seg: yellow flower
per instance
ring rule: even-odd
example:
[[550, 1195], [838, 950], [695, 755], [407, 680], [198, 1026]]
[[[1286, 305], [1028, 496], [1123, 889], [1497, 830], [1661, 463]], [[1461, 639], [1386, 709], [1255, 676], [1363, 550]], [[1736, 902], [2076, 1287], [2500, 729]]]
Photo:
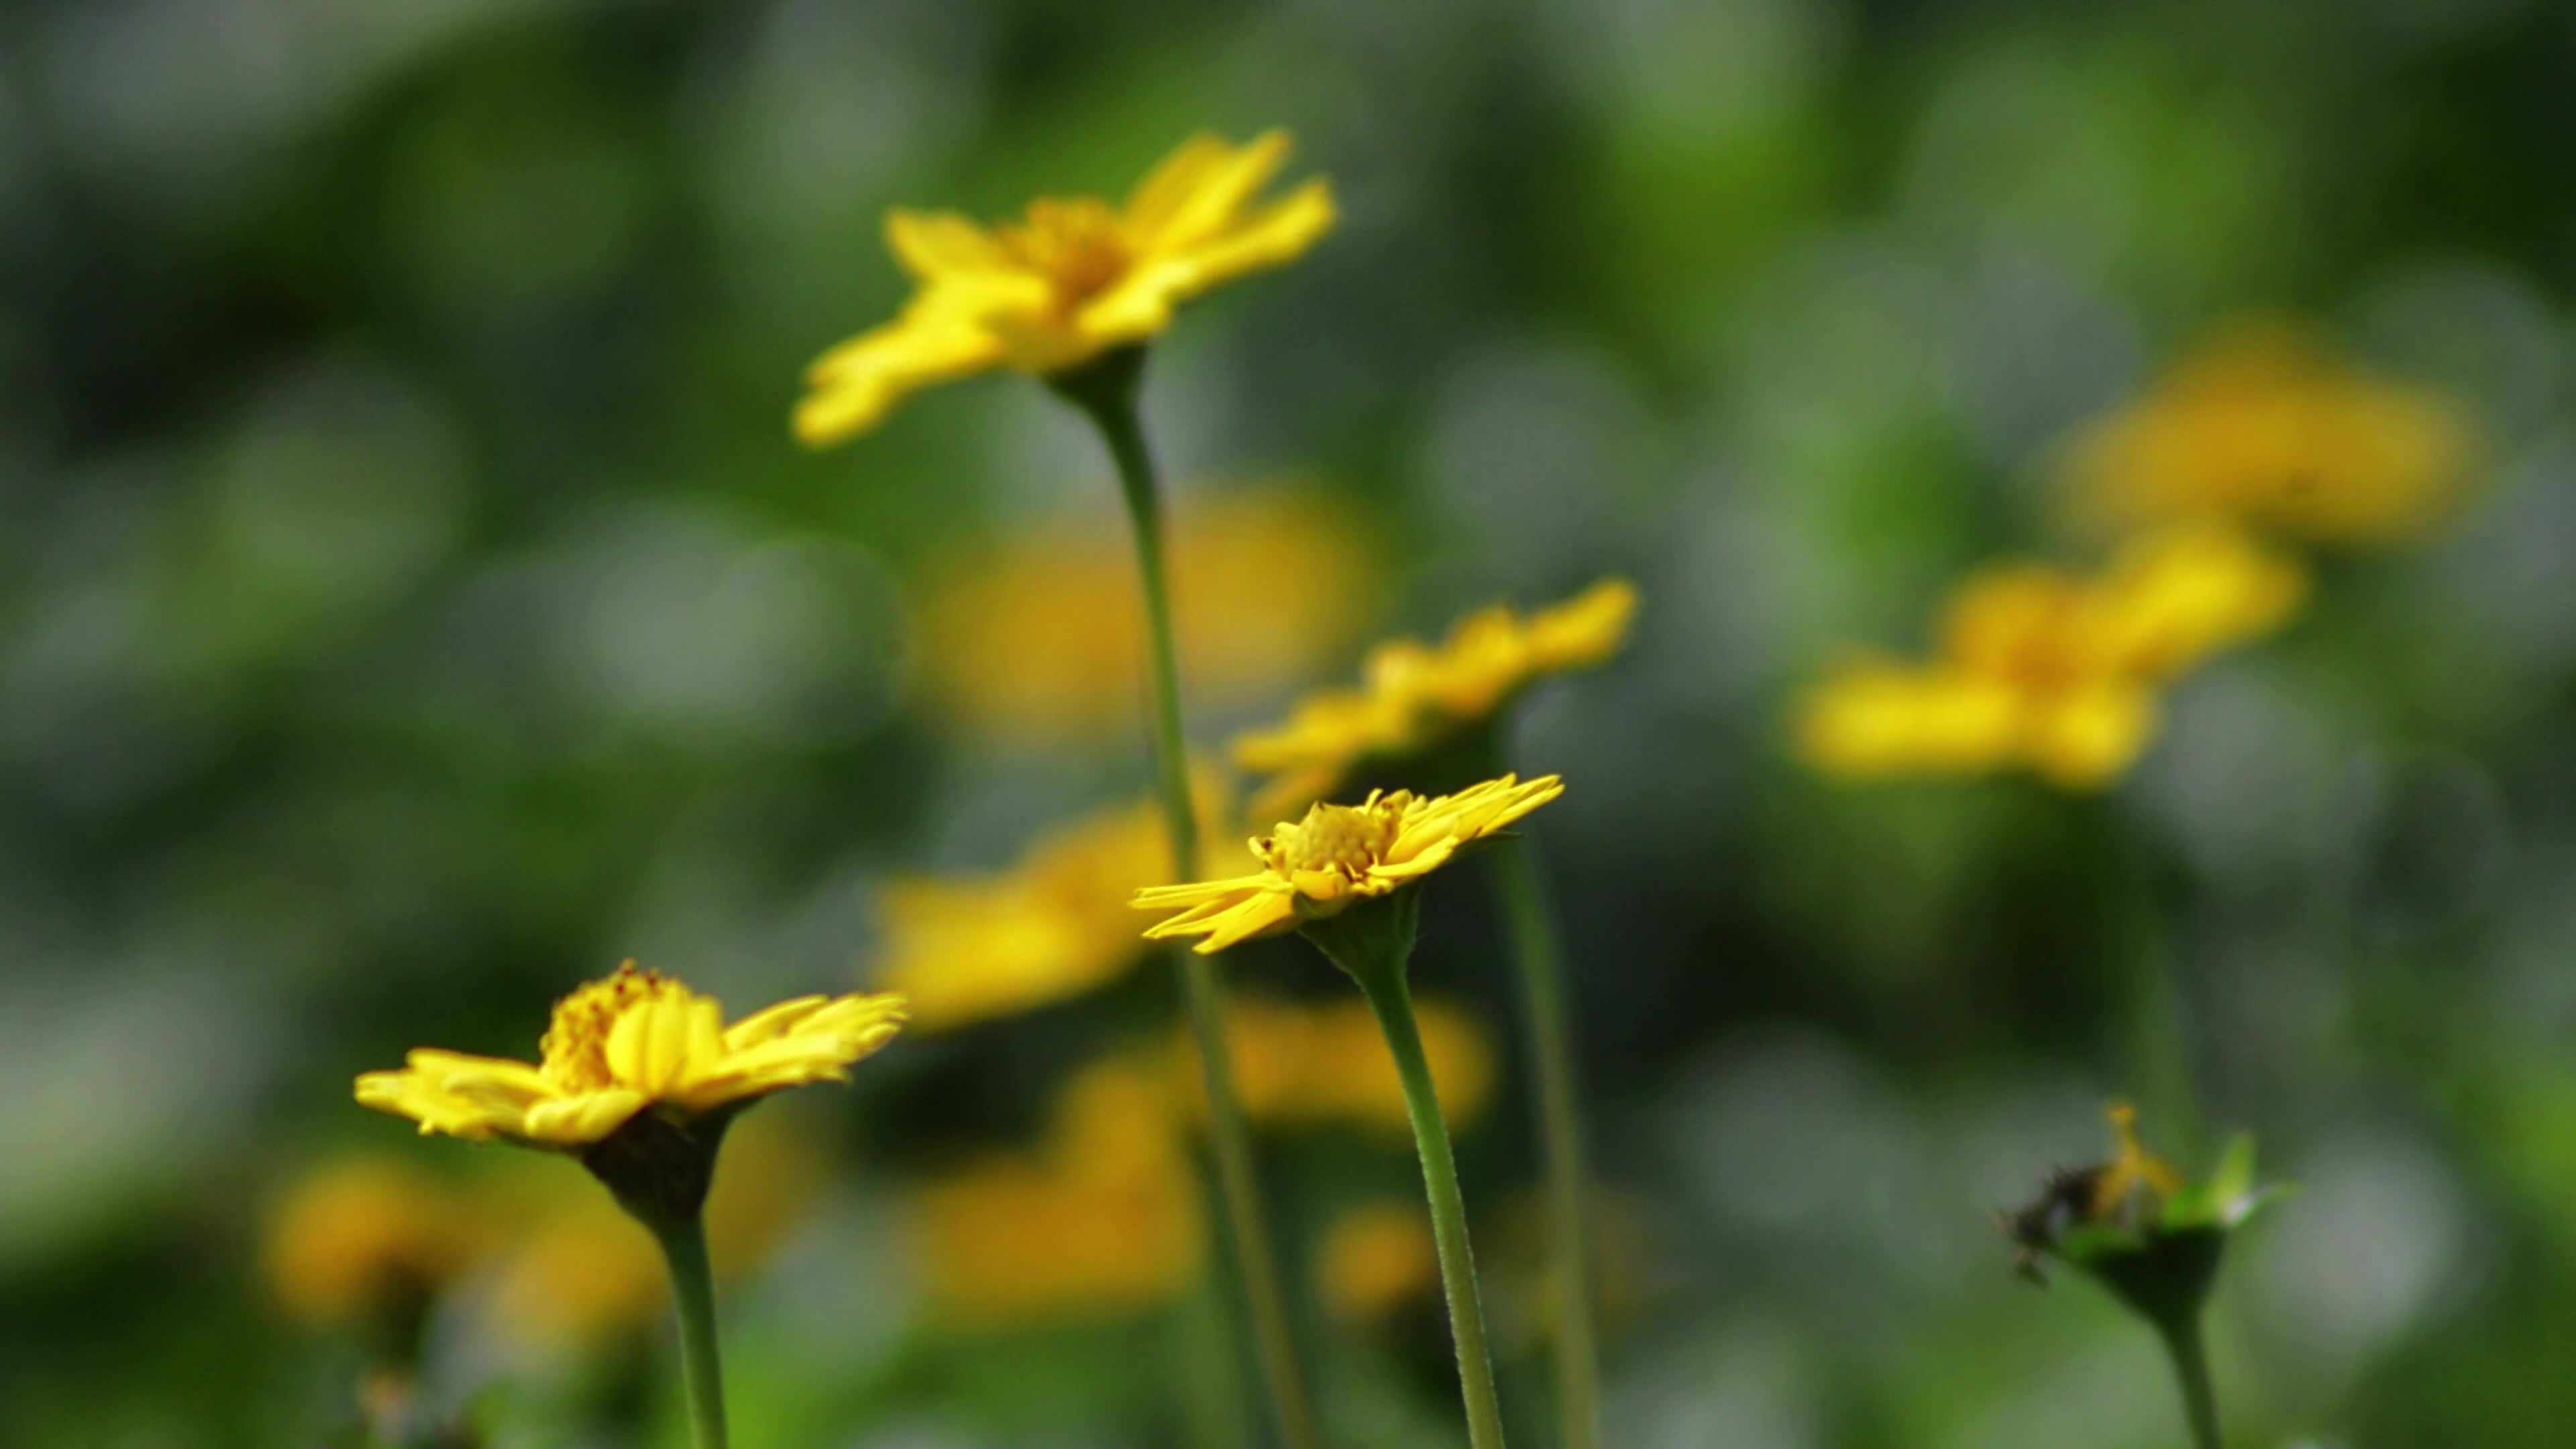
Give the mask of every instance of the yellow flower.
[[1160, 1082], [1130, 1064], [1113, 1060], [1085, 1069], [1058, 1099], [1048, 1140], [1037, 1153], [997, 1153], [925, 1184], [915, 1195], [910, 1220], [928, 1297], [938, 1317], [960, 1327], [989, 1329], [1062, 1318], [1133, 1312], [1171, 1300], [1198, 1274], [1205, 1233], [1194, 1171], [1183, 1151]]
[[1821, 769], [1850, 778], [1966, 774], [2024, 766], [2064, 789], [2094, 788], [2125, 772], [2151, 740], [2157, 721], [2156, 688], [2215, 653], [2279, 627], [2305, 598], [2306, 574], [2295, 562], [2264, 549], [2242, 533], [2212, 525], [2183, 525], [2135, 540], [2089, 580], [2043, 565], [2012, 562], [1973, 576], [1951, 599], [1939, 630], [1939, 658], [1921, 666], [1861, 655], [1834, 669], [1801, 699], [1795, 725], [1799, 754]]
[[2298, 327], [2261, 320], [2236, 325], [2185, 360], [2140, 401], [2079, 431], [2063, 453], [2062, 474], [2073, 508], [2086, 523], [2112, 529], [2179, 518], [2219, 515], [2271, 532], [2337, 543], [2387, 543], [2421, 534], [2457, 492], [2476, 452], [2471, 429], [2450, 404], [2436, 394], [2380, 380], [2338, 361]]
[[[1071, 732], [1104, 735], [1136, 728], [1147, 661], [1145, 627], [1131, 544], [1122, 531], [1069, 525], [1059, 520], [943, 571], [927, 590], [920, 611], [922, 687], [943, 714], [983, 730], [1044, 742]], [[1349, 509], [1310, 492], [1272, 488], [1180, 499], [1168, 547], [1177, 661], [1196, 705], [1218, 709], [1249, 704], [1288, 680], [1312, 675], [1348, 650], [1371, 615], [1379, 570], [1365, 531]]]
[[464, 1198], [441, 1181], [393, 1159], [355, 1155], [320, 1166], [294, 1183], [271, 1210], [263, 1256], [264, 1273], [278, 1302], [297, 1320], [316, 1325], [345, 1324], [426, 1299], [463, 1272], [487, 1245], [486, 1223]]
[[898, 318], [827, 351], [808, 371], [809, 392], [795, 410], [794, 431], [808, 445], [823, 446], [865, 432], [912, 391], [999, 367], [1052, 375], [1164, 331], [1177, 304], [1235, 278], [1292, 261], [1330, 229], [1336, 214], [1327, 183], [1313, 179], [1267, 205], [1254, 199], [1284, 162], [1291, 144], [1285, 132], [1271, 131], [1240, 147], [1205, 133], [1183, 144], [1136, 186], [1123, 208], [1097, 198], [1035, 200], [1022, 220], [984, 227], [956, 213], [895, 210], [887, 218], [888, 246], [919, 287]]
[[1349, 1324], [1382, 1320], [1408, 1304], [1428, 1298], [1438, 1282], [1436, 1246], [1421, 1204], [1384, 1199], [1343, 1211], [1328, 1224], [1316, 1255], [1314, 1270], [1319, 1298], [1330, 1315]]
[[1355, 901], [1389, 895], [1449, 861], [1459, 848], [1494, 834], [1563, 793], [1560, 778], [1552, 774], [1525, 783], [1508, 774], [1449, 796], [1429, 797], [1374, 791], [1358, 806], [1314, 804], [1300, 823], [1281, 822], [1273, 834], [1247, 843], [1264, 868], [1253, 874], [1224, 880], [1146, 888], [1135, 893], [1137, 909], [1181, 911], [1143, 933], [1150, 939], [1204, 936], [1194, 949], [1203, 955], [1343, 910]]
[[1638, 601], [1633, 584], [1614, 578], [1601, 581], [1574, 598], [1523, 617], [1506, 606], [1494, 605], [1459, 621], [1439, 645], [1404, 637], [1380, 643], [1365, 658], [1362, 687], [1310, 695], [1279, 726], [1238, 736], [1233, 745], [1236, 762], [1249, 771], [1277, 776], [1252, 803], [1255, 818], [1282, 816], [1328, 793], [1365, 759], [1413, 754], [1489, 717], [1535, 678], [1601, 663], [1623, 644]]
[[[1169, 875], [1171, 852], [1159, 806], [1150, 798], [1086, 819], [1038, 840], [1013, 870], [987, 878], [910, 877], [889, 883], [880, 902], [886, 930], [879, 981], [906, 998], [913, 1022], [920, 1030], [945, 1030], [1037, 1008], [1082, 994], [1128, 973], [1144, 957], [1126, 901], [1137, 885]], [[1224, 794], [1212, 769], [1191, 772], [1204, 829], [1223, 814]]]
[[784, 1088], [846, 1078], [846, 1067], [887, 1043], [904, 1019], [904, 1002], [897, 995], [806, 996], [776, 1005], [725, 1028], [719, 1002], [629, 961], [610, 977], [584, 985], [557, 1002], [538, 1065], [427, 1048], [412, 1050], [403, 1069], [367, 1073], [357, 1078], [356, 1097], [364, 1105], [415, 1119], [423, 1132], [573, 1151], [599, 1141], [648, 1108], [685, 1117], [714, 1113]]
[[[541, 1354], [603, 1344], [651, 1329], [670, 1301], [668, 1277], [653, 1239], [610, 1199], [556, 1174], [505, 1175], [488, 1189], [493, 1214], [510, 1214], [521, 1223], [509, 1249], [494, 1260], [488, 1294], [479, 1306], [488, 1322], [516, 1347]], [[719, 1281], [739, 1280], [758, 1270], [811, 1212], [828, 1179], [828, 1148], [784, 1119], [762, 1115], [745, 1119], [728, 1133], [720, 1172], [705, 1204], [704, 1225], [713, 1272]]]

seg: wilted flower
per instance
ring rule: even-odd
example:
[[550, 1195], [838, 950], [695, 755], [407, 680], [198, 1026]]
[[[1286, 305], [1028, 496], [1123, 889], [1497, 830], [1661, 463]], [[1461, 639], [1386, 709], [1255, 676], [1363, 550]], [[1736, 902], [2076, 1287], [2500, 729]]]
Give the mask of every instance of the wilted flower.
[[2163, 1324], [2180, 1312], [2196, 1312], [2214, 1280], [2226, 1236], [2284, 1193], [2284, 1188], [2255, 1185], [2253, 1139], [2240, 1135], [2229, 1144], [2214, 1175], [2195, 1183], [2140, 1143], [2132, 1106], [2116, 1102], [2106, 1111], [2117, 1144], [2114, 1158], [2101, 1164], [2053, 1173], [2031, 1204], [2003, 1216], [2003, 1228], [2020, 1250], [2019, 1270], [2036, 1281], [2041, 1258], [2063, 1261], [2104, 1283], [2139, 1312]]
[[2008, 563], [1981, 572], [1956, 591], [1944, 615], [1936, 661], [1919, 666], [1865, 655], [1842, 664], [1802, 696], [1796, 723], [1798, 751], [1817, 768], [1851, 777], [1964, 774], [2024, 766], [2064, 789], [2092, 788], [2119, 776], [2143, 751], [2156, 726], [2158, 686], [2219, 651], [2278, 627], [2306, 596], [2303, 569], [2233, 530], [2199, 524], [2167, 530], [2132, 542], [2090, 579], [2040, 564]]
[[921, 388], [998, 368], [1053, 375], [1162, 332], [1179, 303], [1240, 276], [1293, 261], [1328, 230], [1336, 217], [1328, 186], [1311, 180], [1276, 201], [1259, 205], [1254, 199], [1283, 163], [1291, 145], [1285, 132], [1271, 131], [1240, 148], [1212, 134], [1193, 137], [1155, 168], [1120, 207], [1096, 198], [1036, 199], [1021, 220], [985, 227], [955, 213], [894, 210], [887, 219], [887, 241], [919, 288], [898, 318], [825, 352], [808, 370], [809, 393], [796, 408], [794, 430], [809, 446], [834, 443], [872, 428], [897, 401]]
[[2311, 336], [2294, 326], [2268, 321], [2238, 324], [2186, 359], [2139, 401], [2082, 429], [2066, 449], [2061, 467], [2071, 505], [2085, 521], [2102, 529], [2208, 516], [2234, 519], [2264, 531], [2334, 543], [2386, 543], [2421, 534], [2458, 492], [2476, 450], [2469, 425], [2437, 394], [2376, 378], [2333, 357]]
[[1206, 955], [1250, 939], [1337, 914], [1357, 901], [1389, 896], [1449, 861], [1460, 848], [1493, 835], [1562, 793], [1561, 778], [1551, 775], [1525, 782], [1507, 774], [1449, 796], [1427, 797], [1374, 791], [1357, 806], [1314, 804], [1300, 823], [1280, 823], [1273, 834], [1247, 843], [1265, 868], [1251, 875], [1215, 881], [1153, 887], [1136, 892], [1133, 903], [1138, 909], [1180, 911], [1143, 933], [1153, 939], [1201, 935], [1196, 951]]
[[[922, 680], [929, 699], [951, 718], [997, 733], [1045, 740], [1135, 727], [1147, 657], [1145, 620], [1136, 592], [1131, 542], [1114, 534], [1054, 521], [939, 574], [920, 608]], [[1214, 708], [1245, 704], [1342, 656], [1369, 618], [1379, 569], [1363, 530], [1348, 509], [1313, 493], [1274, 489], [1184, 497], [1175, 509], [1168, 546], [1177, 662], [1196, 702]]]
[[1282, 815], [1328, 794], [1365, 761], [1424, 751], [1490, 718], [1532, 681], [1551, 674], [1596, 665], [1614, 654], [1624, 641], [1638, 602], [1634, 585], [1615, 578], [1601, 581], [1573, 599], [1523, 616], [1501, 604], [1461, 619], [1438, 645], [1403, 637], [1376, 645], [1364, 661], [1360, 688], [1320, 692], [1301, 701], [1284, 724], [1238, 736], [1232, 747], [1236, 762], [1247, 770], [1275, 776], [1251, 805], [1256, 819]]

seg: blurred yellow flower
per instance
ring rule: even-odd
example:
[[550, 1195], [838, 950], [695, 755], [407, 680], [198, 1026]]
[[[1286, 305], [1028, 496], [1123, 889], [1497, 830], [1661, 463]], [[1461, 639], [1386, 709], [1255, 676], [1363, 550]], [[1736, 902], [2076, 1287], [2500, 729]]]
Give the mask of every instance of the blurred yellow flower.
[[933, 1311], [945, 1323], [971, 1329], [992, 1329], [1058, 1319], [1135, 1312], [1171, 1300], [1196, 1279], [1203, 1247], [1204, 1226], [1195, 1173], [1181, 1146], [1161, 1082], [1129, 1063], [1113, 1060], [1080, 1072], [1059, 1097], [1048, 1139], [1036, 1153], [996, 1153], [921, 1186], [910, 1212], [916, 1251]]
[[1193, 950], [1205, 955], [1345, 909], [1355, 901], [1391, 894], [1449, 861], [1460, 848], [1495, 834], [1563, 793], [1561, 779], [1553, 774], [1524, 782], [1509, 774], [1448, 796], [1429, 797], [1374, 791], [1357, 806], [1314, 804], [1299, 823], [1280, 822], [1273, 835], [1252, 839], [1247, 846], [1264, 863], [1261, 872], [1229, 879], [1146, 888], [1135, 893], [1133, 904], [1141, 910], [1180, 911], [1144, 932], [1149, 939], [1203, 936]]
[[[936, 1032], [1033, 1009], [1088, 992], [1129, 972], [1147, 954], [1134, 929], [1127, 899], [1138, 886], [1170, 874], [1171, 850], [1158, 804], [1149, 798], [1081, 820], [1036, 841], [1017, 865], [1003, 874], [984, 878], [904, 877], [888, 883], [880, 900], [885, 933], [878, 981], [905, 997], [916, 1029]], [[1224, 793], [1214, 770], [1193, 769], [1192, 780], [1205, 830], [1224, 814]]]
[[[1145, 624], [1130, 541], [1104, 528], [1054, 526], [1037, 530], [942, 573], [920, 607], [922, 686], [943, 713], [983, 729], [1045, 741], [1072, 732], [1106, 735], [1136, 727], [1147, 663]], [[1168, 549], [1178, 664], [1196, 702], [1216, 708], [1249, 702], [1287, 680], [1311, 674], [1348, 648], [1369, 619], [1378, 572], [1367, 534], [1348, 508], [1309, 492], [1273, 487], [1180, 500]]]
[[718, 1001], [629, 961], [608, 978], [585, 984], [556, 1003], [537, 1065], [429, 1048], [412, 1050], [403, 1069], [365, 1073], [356, 1080], [356, 1099], [364, 1105], [415, 1119], [422, 1132], [574, 1150], [602, 1140], [648, 1107], [689, 1116], [711, 1113], [782, 1089], [827, 1080], [846, 1080], [846, 1068], [890, 1041], [904, 1019], [904, 1002], [895, 995], [808, 996], [781, 1003], [725, 1028]]
[[[1314, 1006], [1239, 995], [1228, 1002], [1227, 1033], [1239, 1097], [1247, 1116], [1257, 1122], [1294, 1129], [1347, 1124], [1401, 1137], [1411, 1132], [1400, 1079], [1375, 1018], [1364, 1002], [1339, 1000]], [[1414, 998], [1418, 1026], [1443, 1110], [1456, 1125], [1471, 1123], [1490, 1105], [1496, 1072], [1493, 1044], [1482, 1024], [1464, 1008], [1434, 995]], [[1171, 1094], [1198, 1118], [1205, 1114], [1202, 1081], [1193, 1046], [1185, 1036], [1174, 1041], [1165, 1072]]]
[[1918, 666], [1864, 654], [1835, 668], [1801, 698], [1794, 726], [1799, 754], [1821, 770], [1853, 778], [1964, 774], [2024, 766], [2064, 789], [2096, 788], [2123, 773], [2144, 749], [2157, 725], [2156, 687], [2219, 651], [2279, 627], [2305, 599], [2306, 575], [2299, 565], [2235, 531], [2214, 525], [2183, 525], [2137, 539], [2089, 580], [2040, 564], [2007, 563], [1976, 574], [1956, 592], [1943, 614], [1937, 660]]
[[399, 1160], [364, 1154], [323, 1163], [293, 1183], [270, 1210], [262, 1259], [263, 1272], [278, 1303], [295, 1319], [314, 1326], [351, 1325], [382, 1311], [403, 1311], [424, 1302], [466, 1270], [488, 1244], [487, 1223], [461, 1192]]
[[[611, 1342], [652, 1329], [670, 1301], [668, 1277], [654, 1239], [608, 1198], [552, 1173], [504, 1176], [488, 1189], [493, 1212], [510, 1214], [522, 1224], [508, 1251], [496, 1257], [482, 1311], [512, 1345], [533, 1352], [558, 1352]], [[778, 1118], [754, 1115], [728, 1131], [722, 1165], [705, 1206], [704, 1222], [712, 1268], [719, 1280], [740, 1279], [758, 1270], [814, 1208], [828, 1180], [828, 1147]]]
[[1438, 1283], [1436, 1247], [1428, 1221], [1419, 1203], [1389, 1199], [1365, 1204], [1341, 1212], [1326, 1227], [1316, 1253], [1314, 1268], [1317, 1295], [1329, 1315], [1348, 1324], [1378, 1321], [1411, 1304], [1430, 1298]]
[[1300, 702], [1283, 725], [1239, 735], [1232, 745], [1236, 762], [1247, 770], [1276, 777], [1252, 802], [1254, 818], [1278, 818], [1330, 793], [1359, 763], [1374, 757], [1396, 757], [1422, 750], [1492, 715], [1530, 682], [1546, 675], [1598, 664], [1615, 653], [1624, 641], [1638, 602], [1633, 584], [1614, 578], [1601, 581], [1574, 598], [1523, 617], [1505, 605], [1492, 606], [1460, 620], [1438, 645], [1403, 637], [1380, 643], [1365, 658], [1360, 688], [1320, 692]]
[[919, 288], [896, 320], [836, 346], [812, 364], [794, 419], [795, 433], [810, 446], [825, 446], [869, 430], [903, 397], [922, 388], [1004, 366], [1033, 374], [1054, 374], [1164, 331], [1177, 304], [1238, 277], [1292, 261], [1330, 229], [1336, 216], [1328, 184], [1313, 179], [1266, 205], [1254, 201], [1291, 149], [1288, 134], [1273, 130], [1240, 147], [1208, 133], [1191, 138], [1144, 177], [1121, 208], [1097, 198], [1038, 199], [1021, 220], [984, 227], [957, 213], [893, 210], [886, 223], [888, 246]]
[[2469, 423], [2440, 395], [2372, 377], [2336, 359], [2305, 331], [2278, 321], [2255, 321], [2235, 325], [2187, 358], [2139, 401], [2080, 430], [2066, 447], [2060, 467], [2071, 506], [2086, 524], [2110, 530], [2180, 518], [2210, 516], [2234, 519], [2264, 531], [2334, 543], [2387, 543], [2421, 534], [2455, 496], [2471, 465], [2476, 446]]

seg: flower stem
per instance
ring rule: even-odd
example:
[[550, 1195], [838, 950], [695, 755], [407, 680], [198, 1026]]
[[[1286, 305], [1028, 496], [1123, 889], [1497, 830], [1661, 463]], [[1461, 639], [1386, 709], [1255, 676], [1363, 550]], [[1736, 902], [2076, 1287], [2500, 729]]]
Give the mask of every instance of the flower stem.
[[[1322, 930], [1311, 924], [1305, 933], [1359, 984], [1377, 1018], [1398, 1070], [1421, 1162], [1465, 1406], [1471, 1449], [1503, 1449], [1503, 1427], [1453, 1151], [1411, 1002], [1406, 972], [1413, 904], [1409, 889], [1390, 902], [1352, 907]], [[1396, 932], [1375, 932], [1351, 919], [1371, 910], [1405, 913]]]
[[[1261, 1206], [1250, 1137], [1235, 1085], [1224, 1027], [1222, 990], [1212, 961], [1187, 951], [1176, 951], [1187, 1015], [1201, 1065], [1219, 1196], [1224, 1204], [1250, 1337], [1262, 1367], [1280, 1440], [1287, 1449], [1315, 1449], [1319, 1446], [1305, 1392], [1275, 1257]], [[1186, 768], [1177, 664], [1165, 567], [1159, 490], [1137, 403], [1143, 349], [1129, 347], [1051, 381], [1096, 426], [1114, 462], [1132, 526], [1149, 635], [1154, 699], [1153, 741], [1159, 789], [1177, 881], [1198, 878], [1197, 820]]]
[[701, 1217], [694, 1214], [683, 1217], [648, 1216], [642, 1219], [660, 1243], [668, 1267], [680, 1333], [683, 1368], [697, 1449], [727, 1449], [728, 1438], [723, 1397], [712, 1275]]
[[1548, 1223], [1556, 1300], [1552, 1326], [1562, 1445], [1567, 1449], [1595, 1449], [1599, 1442], [1599, 1371], [1592, 1322], [1586, 1199], [1586, 1174], [1565, 983], [1553, 917], [1532, 838], [1491, 851], [1505, 923], [1515, 957], [1527, 1024], [1547, 1185]]
[[2207, 1361], [2199, 1312], [2194, 1311], [2159, 1320], [2158, 1327], [2180, 1387], [2195, 1449], [2223, 1449], [2213, 1385]]

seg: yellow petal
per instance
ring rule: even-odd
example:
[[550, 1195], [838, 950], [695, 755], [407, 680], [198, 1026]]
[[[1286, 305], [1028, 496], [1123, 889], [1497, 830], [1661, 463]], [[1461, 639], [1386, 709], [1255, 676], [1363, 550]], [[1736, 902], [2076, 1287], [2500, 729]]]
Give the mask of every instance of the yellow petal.
[[1273, 883], [1276, 878], [1267, 872], [1215, 881], [1139, 888], [1130, 899], [1131, 908], [1142, 910], [1161, 910], [1197, 905], [1245, 891], [1257, 891]]
[[819, 993], [785, 1001], [759, 1011], [727, 1028], [723, 1035], [723, 1045], [729, 1051], [739, 1051], [785, 1036], [831, 1000]]
[[1273, 129], [1197, 173], [1194, 185], [1158, 226], [1140, 234], [1139, 241], [1148, 249], [1159, 251], [1181, 250], [1213, 239], [1229, 228], [1242, 205], [1265, 185], [1285, 161], [1292, 143], [1286, 131]]
[[2053, 784], [2075, 790], [2098, 788], [2123, 773], [2142, 753], [2156, 726], [2157, 712], [2153, 696], [2142, 688], [2113, 679], [2067, 692], [2039, 708], [2029, 727], [2028, 750], [2034, 767]]
[[1155, 237], [1201, 187], [1208, 176], [1236, 154], [1233, 145], [1218, 135], [1203, 132], [1190, 138], [1161, 161], [1132, 189], [1122, 217], [1128, 232], [1139, 237]]
[[1004, 268], [1009, 261], [991, 235], [971, 220], [954, 212], [916, 212], [898, 208], [889, 212], [886, 221], [887, 244], [906, 271], [925, 283], [948, 273]]
[[799, 401], [792, 420], [797, 437], [808, 446], [821, 446], [854, 437], [874, 427], [894, 405], [913, 392], [999, 366], [1007, 356], [999, 339], [991, 334], [956, 325], [899, 323], [868, 333], [828, 355], [815, 365], [815, 390]]
[[569, 1145], [582, 1145], [598, 1141], [613, 1133], [647, 1104], [647, 1096], [630, 1088], [621, 1087], [570, 1096], [536, 1104], [527, 1112], [521, 1134], [536, 1141]]
[[721, 1052], [720, 1009], [710, 997], [644, 1000], [628, 1008], [612, 1027], [606, 1046], [606, 1061], [616, 1081], [654, 1098], [670, 1094], [687, 1080], [691, 1065], [700, 1060], [711, 1060]]
[[1304, 184], [1233, 229], [1192, 244], [1173, 258], [1183, 269], [1175, 284], [1174, 296], [1188, 298], [1252, 272], [1279, 266], [1299, 257], [1334, 226], [1338, 214], [1328, 182], [1318, 178]]

